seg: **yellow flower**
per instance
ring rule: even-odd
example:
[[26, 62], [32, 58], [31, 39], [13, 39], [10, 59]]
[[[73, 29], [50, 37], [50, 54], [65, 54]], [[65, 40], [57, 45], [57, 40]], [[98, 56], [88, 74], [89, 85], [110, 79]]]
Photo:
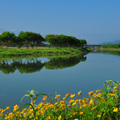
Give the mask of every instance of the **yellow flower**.
[[7, 105], [6, 110], [9, 110], [10, 106], [8, 106]]
[[73, 98], [75, 95], [76, 94], [71, 94], [70, 98]]
[[80, 115], [84, 114], [82, 113], [84, 112], [80, 112]]
[[81, 91], [79, 91], [78, 94], [79, 96], [81, 93]]
[[56, 95], [55, 99], [59, 98], [61, 95], [59, 94], [60, 95]]
[[106, 113], [103, 113], [103, 115], [104, 117]]
[[92, 107], [91, 111], [92, 110], [93, 110], [97, 107]]
[[115, 86], [114, 89], [118, 88], [118, 86]]
[[67, 97], [69, 96], [69, 93], [68, 93], [64, 96]]
[[90, 95], [94, 94], [93, 93], [93, 91], [91, 91], [87, 94]]
[[61, 114], [58, 118], [58, 120], [61, 120], [62, 116], [61, 118]]
[[65, 107], [65, 104], [61, 104], [62, 109], [65, 109], [66, 105]]
[[60, 104], [64, 104], [65, 102], [64, 101], [60, 101]]
[[118, 112], [118, 108], [114, 108], [113, 112]]
[[101, 115], [97, 115], [97, 117], [101, 117]]
[[74, 100], [70, 100], [69, 103], [75, 102], [74, 101]]
[[111, 93], [110, 96], [114, 96], [115, 98], [115, 94], [113, 93]]
[[75, 113], [74, 111], [73, 116], [78, 113], [76, 111]]
[[45, 101], [47, 99], [47, 95], [43, 97], [43, 101]]
[[88, 102], [91, 104], [93, 104], [93, 99], [92, 99]]
[[16, 104], [16, 105], [12, 107], [14, 107], [13, 111], [15, 111], [19, 109], [19, 106]]
[[72, 105], [72, 106], [76, 105], [76, 103], [75, 101]]
[[67, 97], [63, 97], [63, 100], [67, 99], [65, 98]]
[[46, 119], [46, 120], [50, 120], [51, 118], [49, 115]]

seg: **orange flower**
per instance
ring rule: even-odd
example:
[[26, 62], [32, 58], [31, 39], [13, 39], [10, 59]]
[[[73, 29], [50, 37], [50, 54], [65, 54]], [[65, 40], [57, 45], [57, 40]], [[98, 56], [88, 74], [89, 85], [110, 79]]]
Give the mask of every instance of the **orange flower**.
[[94, 94], [93, 93], [93, 91], [91, 91], [87, 94], [90, 95]]
[[47, 96], [44, 96], [43, 99], [44, 102], [47, 98]]
[[61, 95], [59, 94], [60, 95], [56, 95], [55, 99], [59, 98]]

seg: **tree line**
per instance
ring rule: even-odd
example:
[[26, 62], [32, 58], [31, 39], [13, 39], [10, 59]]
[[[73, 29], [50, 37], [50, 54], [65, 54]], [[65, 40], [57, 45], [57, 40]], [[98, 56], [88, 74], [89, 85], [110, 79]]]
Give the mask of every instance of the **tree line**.
[[118, 44], [105, 44], [101, 46], [104, 48], [120, 48], [120, 43], [116, 43]]
[[45, 36], [45, 40], [49, 43], [50, 43], [50, 46], [61, 47], [82, 47], [86, 44], [87, 44], [86, 40], [84, 39], [78, 39], [72, 36], [62, 35], [49, 34]]
[[27, 48], [32, 47], [32, 48], [36, 46], [36, 47], [41, 45], [43, 42], [47, 42], [49, 43], [49, 47], [52, 47], [50, 46], [55, 47], [82, 47], [86, 44], [87, 44], [86, 40], [84, 39], [78, 39], [72, 36], [62, 35], [49, 34], [44, 37], [46, 38], [41, 37], [43, 36], [38, 33], [30, 32], [25, 31], [27, 32], [25, 32], [21, 31], [18, 35], [17, 37], [13, 32], [11, 33], [7, 31], [5, 32], [3, 32], [0, 36], [0, 45], [5, 45], [7, 47], [13, 46], [17, 46], [19, 48], [23, 46], [26, 46]]

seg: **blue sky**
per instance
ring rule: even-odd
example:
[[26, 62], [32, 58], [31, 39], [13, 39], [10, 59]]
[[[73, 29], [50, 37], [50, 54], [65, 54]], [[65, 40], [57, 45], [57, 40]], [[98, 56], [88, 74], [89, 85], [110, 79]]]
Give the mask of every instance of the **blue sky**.
[[44, 36], [47, 34], [61, 34], [74, 36], [79, 39], [86, 39], [89, 45], [90, 44], [98, 44], [104, 42], [119, 40], [120, 40], [120, 0], [0, 0], [0, 33], [5, 32], [3, 31], [8, 31], [16, 33], [16, 35], [21, 31], [30, 31], [34, 32], [39, 33]]

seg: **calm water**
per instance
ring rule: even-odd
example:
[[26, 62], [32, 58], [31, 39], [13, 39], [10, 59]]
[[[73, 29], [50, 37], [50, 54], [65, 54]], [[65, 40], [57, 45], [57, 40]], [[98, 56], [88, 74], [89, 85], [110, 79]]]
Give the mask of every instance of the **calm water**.
[[77, 94], [77, 92], [81, 90], [83, 95], [86, 96], [89, 91], [103, 88], [103, 84], [106, 80], [111, 79], [116, 81], [120, 81], [120, 56], [98, 53], [90, 53], [86, 55], [85, 55], [69, 57], [65, 58], [52, 58], [46, 59], [48, 58], [27, 59], [18, 60], [0, 61], [0, 108], [4, 108], [9, 105], [10, 106], [14, 106], [12, 105], [19, 104], [21, 107], [25, 102], [29, 102], [27, 98], [24, 99], [22, 103], [20, 101], [23, 95], [27, 93], [27, 90], [30, 90], [36, 87], [38, 92], [55, 95], [55, 92], [62, 95], [62, 97], [67, 93], [73, 94], [73, 93]]

